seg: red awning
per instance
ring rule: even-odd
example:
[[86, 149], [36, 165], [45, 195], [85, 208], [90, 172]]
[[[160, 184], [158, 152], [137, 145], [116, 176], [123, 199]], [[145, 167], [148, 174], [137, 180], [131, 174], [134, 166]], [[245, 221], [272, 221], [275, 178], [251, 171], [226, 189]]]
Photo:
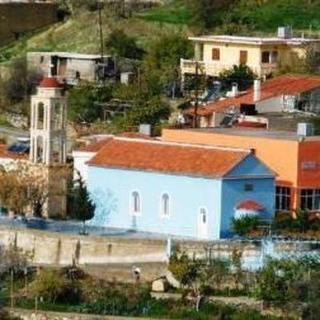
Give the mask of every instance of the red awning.
[[247, 200], [238, 204], [236, 207], [237, 210], [245, 210], [260, 211], [264, 209], [264, 207], [260, 204], [255, 201], [251, 200]]

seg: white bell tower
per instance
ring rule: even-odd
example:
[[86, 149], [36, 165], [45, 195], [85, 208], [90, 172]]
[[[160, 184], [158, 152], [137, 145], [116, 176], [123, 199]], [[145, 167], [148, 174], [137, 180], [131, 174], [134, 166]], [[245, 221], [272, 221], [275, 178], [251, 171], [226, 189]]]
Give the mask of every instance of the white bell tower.
[[49, 166], [55, 163], [59, 163], [62, 164], [66, 162], [66, 102], [65, 98], [62, 94], [62, 88], [56, 79], [50, 76], [44, 78], [38, 87], [37, 94], [32, 96], [31, 101], [30, 146], [30, 161], [33, 163], [41, 163]]

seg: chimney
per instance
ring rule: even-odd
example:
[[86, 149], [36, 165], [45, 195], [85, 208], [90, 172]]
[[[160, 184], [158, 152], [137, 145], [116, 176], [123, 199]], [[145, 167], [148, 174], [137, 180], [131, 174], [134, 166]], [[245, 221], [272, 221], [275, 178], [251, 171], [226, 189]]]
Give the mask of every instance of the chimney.
[[256, 102], [260, 101], [261, 97], [261, 80], [259, 79], [255, 80], [254, 79], [253, 94], [253, 101]]
[[314, 135], [314, 127], [312, 123], [298, 123], [297, 133], [298, 137], [303, 138]]
[[238, 86], [238, 84], [236, 83], [232, 83], [232, 87], [231, 92], [232, 97], [237, 97], [239, 93]]
[[139, 127], [139, 133], [149, 136], [153, 135], [152, 134], [152, 128], [150, 124], [140, 124]]

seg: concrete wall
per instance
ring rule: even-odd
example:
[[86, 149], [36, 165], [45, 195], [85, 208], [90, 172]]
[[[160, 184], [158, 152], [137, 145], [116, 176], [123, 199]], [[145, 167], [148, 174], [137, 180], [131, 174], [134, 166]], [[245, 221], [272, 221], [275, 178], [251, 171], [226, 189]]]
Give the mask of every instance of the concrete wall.
[[278, 112], [282, 112], [283, 110], [283, 98], [282, 96], [278, 96], [272, 98], [260, 101], [257, 103], [256, 104], [256, 109], [258, 112], [259, 113], [265, 113]]
[[[247, 64], [252, 70], [258, 74], [260, 74], [260, 62], [261, 49], [257, 46], [252, 46], [244, 44], [234, 44], [230, 43], [227, 47], [225, 43], [208, 43], [203, 44], [203, 60], [206, 64], [210, 74], [217, 75], [224, 70], [232, 68], [233, 65], [239, 65], [240, 61], [240, 51], [243, 50], [248, 52], [248, 60]], [[220, 50], [220, 61], [216, 61], [212, 60], [212, 48], [216, 48]], [[210, 69], [212, 72], [211, 74]]]
[[[98, 277], [112, 281], [114, 279], [124, 282], [133, 282], [132, 265], [138, 265], [141, 270], [141, 280], [149, 282], [166, 274], [167, 244], [165, 240], [152, 240], [133, 238], [80, 236], [41, 231], [0, 227], [0, 245], [5, 246], [16, 243], [18, 247], [25, 251], [33, 252], [33, 264], [59, 266], [71, 265], [73, 257], [85, 271]], [[204, 241], [174, 240], [173, 244], [179, 247], [182, 252], [186, 252], [190, 257], [201, 258], [209, 257], [231, 259], [232, 255], [235, 250], [242, 252], [242, 262], [244, 268], [255, 269], [261, 267], [263, 253], [270, 254], [270, 246], [266, 253], [266, 247], [257, 241]], [[280, 242], [272, 242], [272, 249], [275, 254], [286, 256], [290, 255], [297, 256], [302, 252], [311, 252], [316, 246], [306, 242]], [[312, 252], [320, 253], [318, 249]]]
[[49, 25], [57, 21], [57, 7], [55, 4], [43, 3], [0, 3], [0, 46], [8, 42], [15, 40], [18, 36], [23, 34]]
[[114, 237], [110, 238], [105, 237], [81, 236], [22, 229], [8, 229], [0, 227], [0, 245], [8, 246], [10, 244], [16, 243], [18, 247], [31, 253], [33, 257], [33, 263], [44, 265], [70, 265], [74, 260], [81, 265], [90, 264], [123, 263], [154, 262], [162, 262], [166, 260], [166, 242], [159, 240], [138, 240], [126, 239]]

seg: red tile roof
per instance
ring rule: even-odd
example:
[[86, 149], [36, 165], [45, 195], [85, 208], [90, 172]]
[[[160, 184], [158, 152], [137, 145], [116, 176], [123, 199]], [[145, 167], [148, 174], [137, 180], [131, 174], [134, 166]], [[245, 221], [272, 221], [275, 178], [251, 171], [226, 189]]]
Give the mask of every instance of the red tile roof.
[[247, 200], [238, 204], [236, 207], [237, 210], [245, 210], [260, 211], [264, 209], [264, 207], [260, 204], [253, 200]]
[[96, 142], [88, 144], [89, 145], [82, 146], [79, 150], [79, 151], [90, 152], [97, 152], [103, 148], [108, 141], [111, 141], [109, 140], [114, 138], [111, 136], [106, 138], [105, 138]]
[[52, 77], [44, 77], [40, 83], [39, 86], [42, 88], [57, 88], [61, 87], [60, 83], [58, 82], [56, 78]]
[[[284, 75], [265, 81], [261, 86], [261, 96], [260, 101], [264, 100], [281, 95], [295, 95], [312, 90], [316, 88], [320, 88], [320, 76], [296, 75]], [[232, 98], [227, 98], [207, 105], [202, 107], [198, 111], [198, 115], [203, 116], [209, 115], [215, 112], [222, 111], [232, 106], [239, 107], [243, 104], [254, 104], [253, 97], [253, 89], [250, 89], [249, 91], [239, 96]], [[186, 114], [193, 115], [194, 111], [191, 107]]]
[[237, 122], [232, 125], [233, 127], [246, 128], [252, 128], [256, 129], [258, 128], [265, 129], [267, 128], [267, 124], [265, 123], [253, 122], [247, 121], [243, 121], [241, 122]]
[[[97, 152], [102, 149], [107, 142], [115, 138], [113, 135], [111, 135], [107, 137], [97, 141], [84, 146], [80, 147], [79, 151], [90, 152]], [[123, 132], [116, 136], [122, 137], [136, 139], [155, 140], [154, 138], [144, 134], [136, 132]]]
[[139, 132], [124, 132], [119, 134], [116, 136], [122, 137], [138, 139], [153, 140], [155, 140], [155, 138]]
[[140, 170], [162, 172], [170, 174], [216, 177], [221, 177], [225, 175], [240, 162], [249, 155], [249, 151], [232, 149], [208, 147], [197, 145], [191, 145], [154, 141], [126, 139], [122, 138], [117, 138], [108, 141], [105, 145], [88, 164], [94, 166], [99, 166], [111, 168], [119, 168]]

